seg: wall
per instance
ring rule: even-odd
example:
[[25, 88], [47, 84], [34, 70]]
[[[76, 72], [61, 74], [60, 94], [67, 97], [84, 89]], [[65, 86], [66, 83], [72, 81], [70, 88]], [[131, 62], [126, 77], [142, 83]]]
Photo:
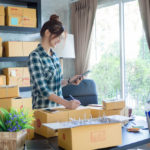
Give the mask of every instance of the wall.
[[[41, 12], [42, 12], [41, 16], [42, 20], [42, 24], [49, 19], [50, 15], [55, 13], [59, 15], [60, 16], [60, 20], [63, 22], [65, 29], [70, 32], [70, 21], [69, 0], [41, 0]], [[39, 33], [33, 34], [26, 34], [2, 33], [0, 30], [0, 37], [2, 37], [3, 41], [32, 41], [39, 40], [40, 38]], [[68, 78], [73, 75], [74, 75], [74, 59], [64, 59], [64, 78]], [[26, 66], [26, 62], [16, 63], [9, 62], [5, 63], [0, 62], [0, 69], [10, 67], [15, 67], [13, 66], [20, 67]]]

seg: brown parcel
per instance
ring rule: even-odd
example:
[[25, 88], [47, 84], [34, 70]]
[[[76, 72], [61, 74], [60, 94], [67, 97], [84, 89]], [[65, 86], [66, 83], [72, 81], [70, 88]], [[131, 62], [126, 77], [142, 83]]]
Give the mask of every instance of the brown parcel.
[[116, 115], [120, 115], [121, 113], [121, 109], [115, 110], [105, 110], [102, 108], [97, 107], [93, 107], [89, 106], [91, 107], [87, 107], [91, 109], [91, 114], [93, 118], [96, 118], [106, 116]]
[[12, 41], [8, 41], [3, 43], [4, 47], [4, 56], [9, 57], [25, 56], [29, 56], [29, 55], [33, 50], [37, 48], [37, 44], [38, 46], [39, 42], [20, 42]]
[[6, 9], [6, 16], [23, 16], [23, 8], [21, 7], [14, 7], [8, 6]]
[[4, 56], [7, 57], [11, 57], [24, 56], [23, 53], [22, 46], [22, 42], [10, 41], [5, 42], [3, 43], [4, 49]]
[[42, 110], [35, 110], [35, 120], [36, 118], [35, 125], [35, 131], [36, 133], [48, 138], [49, 137], [57, 136], [57, 132], [53, 130], [48, 128], [49, 127], [42, 126], [42, 123], [48, 123], [59, 122], [57, 121], [61, 122], [68, 121], [72, 118], [73, 119], [78, 119], [80, 118], [81, 120], [86, 118], [90, 118], [91, 115], [90, 110], [90, 109], [85, 108], [81, 107], [76, 110], [60, 109], [56, 109], [58, 108], [54, 109], [57, 111], [50, 112]]
[[23, 25], [23, 18], [21, 16], [17, 16], [13, 15], [14, 16], [6, 16], [6, 24], [7, 26], [11, 26], [22, 27]]
[[6, 85], [6, 76], [4, 75], [0, 75], [0, 86]]
[[0, 47], [0, 57], [4, 56], [3, 55], [3, 49], [1, 45]]
[[19, 90], [18, 86], [0, 86], [0, 98], [4, 98], [15, 97], [19, 97]]
[[114, 123], [110, 124], [106, 124], [94, 125], [82, 126], [73, 128], [65, 129], [58, 130], [58, 145], [63, 148], [67, 150], [91, 150], [96, 149], [109, 147], [116, 146], [122, 144], [122, 135], [121, 124], [119, 123]]
[[0, 26], [4, 26], [5, 24], [5, 15], [4, 6], [0, 6]]
[[5, 74], [7, 79], [7, 85], [18, 85], [20, 87], [30, 86], [30, 77], [29, 72], [27, 67], [18, 67], [16, 68], [7, 68], [3, 69], [3, 74]]
[[4, 98], [0, 99], [0, 107], [4, 108], [8, 110], [10, 110], [10, 108], [14, 108], [18, 110], [23, 108], [28, 111], [31, 112], [32, 110], [32, 98], [22, 98], [18, 97], [20, 98]]
[[123, 109], [125, 106], [125, 101], [123, 100], [118, 100], [116, 101], [103, 101], [103, 108], [107, 110], [119, 109]]

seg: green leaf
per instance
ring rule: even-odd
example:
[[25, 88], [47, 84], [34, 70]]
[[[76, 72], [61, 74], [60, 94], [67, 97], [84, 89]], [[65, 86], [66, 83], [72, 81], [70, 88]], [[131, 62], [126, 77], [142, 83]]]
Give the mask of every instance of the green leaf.
[[2, 113], [6, 121], [7, 120], [9, 119], [9, 113], [6, 109], [2, 108], [0, 108], [0, 110]]
[[3, 130], [6, 131], [6, 128], [3, 122], [0, 120], [0, 125]]

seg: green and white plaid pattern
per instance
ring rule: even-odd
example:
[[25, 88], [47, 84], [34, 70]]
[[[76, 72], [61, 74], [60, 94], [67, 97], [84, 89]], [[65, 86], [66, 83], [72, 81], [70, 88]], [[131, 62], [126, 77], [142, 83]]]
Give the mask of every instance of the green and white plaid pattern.
[[56, 56], [56, 55], [51, 49], [52, 56], [49, 56], [40, 44], [39, 44], [37, 48], [29, 55], [29, 59], [28, 64], [30, 75], [30, 79], [32, 90], [32, 95], [33, 109], [42, 108], [54, 107], [58, 105], [54, 102], [50, 101], [48, 98], [52, 93], [62, 97], [62, 93], [61, 82], [62, 79], [61, 68], [59, 60]]

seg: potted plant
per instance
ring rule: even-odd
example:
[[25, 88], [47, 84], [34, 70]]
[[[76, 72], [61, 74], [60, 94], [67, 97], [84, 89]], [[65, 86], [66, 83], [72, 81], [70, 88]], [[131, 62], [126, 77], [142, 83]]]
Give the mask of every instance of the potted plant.
[[18, 110], [18, 111], [12, 108], [8, 112], [6, 109], [2, 108], [0, 108], [0, 150], [6, 150], [4, 149], [11, 150], [20, 150], [24, 149], [25, 140], [27, 132], [26, 133], [26, 129], [33, 129], [33, 126], [32, 128], [31, 124], [34, 118], [33, 117], [33, 112], [28, 113], [28, 111], [26, 111], [23, 109]]

